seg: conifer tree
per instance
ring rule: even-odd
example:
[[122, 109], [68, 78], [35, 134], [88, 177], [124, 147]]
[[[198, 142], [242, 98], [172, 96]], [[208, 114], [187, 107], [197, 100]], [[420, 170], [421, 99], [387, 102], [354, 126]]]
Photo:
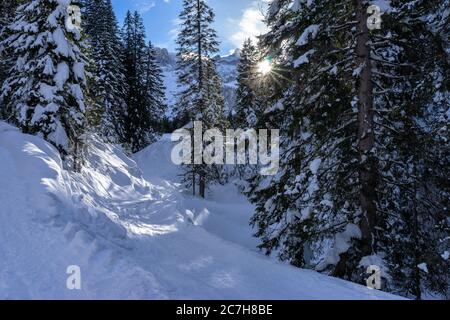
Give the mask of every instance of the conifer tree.
[[[218, 44], [215, 31], [211, 26], [214, 20], [214, 13], [204, 0], [193, 1], [183, 0], [183, 10], [180, 15], [182, 27], [177, 39], [178, 49], [177, 55], [178, 61], [177, 69], [178, 75], [178, 83], [182, 90], [178, 97], [176, 109], [178, 118], [191, 124], [195, 121], [202, 122], [203, 131], [218, 126], [223, 118], [223, 98], [220, 86], [220, 79], [217, 74], [212, 56], [218, 52]], [[203, 163], [185, 166], [184, 180], [192, 189], [195, 196], [197, 181], [198, 183], [200, 196], [205, 198], [207, 182], [212, 175], [211, 171], [217, 171], [217, 169]]]
[[236, 113], [234, 117], [234, 124], [236, 128], [253, 128], [257, 122], [256, 118], [257, 108], [257, 92], [258, 81], [257, 77], [258, 61], [259, 59], [256, 46], [253, 43], [251, 39], [247, 39], [244, 43], [241, 51], [240, 60], [237, 68], [238, 74], [238, 83], [236, 109]]
[[[0, 2], [0, 44], [8, 37], [8, 34], [6, 28], [12, 21], [17, 8], [22, 1], [23, 0], [6, 0]], [[2, 47], [4, 48], [0, 48], [0, 89], [2, 86], [9, 73], [9, 69], [13, 66], [14, 56], [12, 48]], [[8, 119], [11, 115], [11, 111], [6, 111], [4, 104], [7, 103], [0, 100], [0, 119]]]
[[132, 152], [138, 152], [150, 144], [154, 138], [154, 128], [152, 128], [152, 118], [151, 107], [149, 103], [146, 81], [146, 59], [148, 56], [148, 52], [145, 40], [145, 31], [142, 19], [138, 12], [131, 13], [128, 10], [122, 31], [122, 38], [124, 49], [124, 62], [127, 91], [125, 99], [127, 106], [126, 118], [124, 128], [125, 138], [125, 142], [129, 147]]
[[8, 36], [2, 43], [2, 48], [15, 48], [14, 53], [17, 59], [2, 87], [2, 98], [6, 103], [6, 108], [12, 112], [11, 121], [27, 133], [40, 135], [58, 148], [63, 156], [70, 155], [74, 160], [74, 169], [79, 171], [81, 164], [80, 156], [82, 145], [82, 137], [86, 123], [84, 114], [87, 106], [85, 69], [86, 61], [83, 51], [83, 44], [80, 29], [66, 23], [71, 19], [69, 7], [74, 2], [51, 0], [31, 0], [19, 7], [14, 21], [5, 28]]
[[[441, 9], [449, 6], [449, 1], [418, 1], [413, 3], [393, 3], [390, 14], [386, 16], [385, 22], [389, 32], [389, 42], [375, 43], [373, 58], [377, 64], [377, 73], [374, 81], [375, 85], [376, 103], [384, 107], [376, 110], [376, 123], [380, 125], [375, 132], [382, 142], [379, 146], [381, 175], [379, 193], [383, 202], [379, 204], [380, 220], [385, 222], [380, 227], [383, 231], [379, 236], [379, 251], [383, 252], [392, 278], [389, 288], [409, 297], [420, 299], [426, 293], [436, 293], [448, 297], [450, 264], [445, 257], [450, 227], [445, 217], [448, 213], [449, 192], [448, 179], [449, 173], [448, 132], [443, 123], [448, 121], [449, 82], [448, 41], [449, 29], [445, 26], [445, 10]], [[387, 62], [379, 56], [391, 58]]]
[[95, 78], [92, 90], [100, 110], [97, 110], [96, 119], [93, 119], [105, 139], [110, 142], [121, 143], [125, 142], [124, 124], [127, 110], [124, 98], [127, 90], [122, 61], [123, 50], [120, 38], [117, 20], [112, 7], [111, 0], [85, 0], [84, 6], [83, 27], [87, 35], [90, 48], [90, 57], [92, 61], [92, 67]]
[[[296, 2], [277, 0], [271, 2], [267, 19], [271, 30], [262, 39], [264, 53], [274, 59], [273, 92], [262, 120], [265, 125], [282, 127], [282, 147], [279, 174], [270, 178], [252, 177], [247, 193], [258, 208], [252, 220], [262, 241], [261, 247], [269, 252], [279, 248], [280, 258], [302, 267], [309, 267], [361, 283], [366, 279], [365, 268], [368, 264], [377, 264], [384, 269], [385, 289], [419, 297], [424, 287], [442, 293], [448, 290], [448, 281], [437, 275], [448, 274], [448, 266], [443, 249], [448, 238], [448, 177], [448, 141], [443, 123], [447, 117], [443, 106], [448, 99], [448, 33], [446, 38], [441, 18], [435, 15], [449, 1], [395, 1], [384, 11], [381, 29], [369, 30], [368, 1], [344, 1]], [[418, 267], [427, 261], [436, 269], [432, 276]], [[406, 270], [409, 281], [403, 281], [400, 274]]]
[[162, 71], [156, 61], [156, 54], [153, 46], [150, 41], [146, 50], [145, 65], [145, 83], [147, 96], [148, 100], [149, 110], [151, 114], [151, 125], [156, 133], [161, 133], [164, 119], [167, 107], [165, 101], [165, 89]]

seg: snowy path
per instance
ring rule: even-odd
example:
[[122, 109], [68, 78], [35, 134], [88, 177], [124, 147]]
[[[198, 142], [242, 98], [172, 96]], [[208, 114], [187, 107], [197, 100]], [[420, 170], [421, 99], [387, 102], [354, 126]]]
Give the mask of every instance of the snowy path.
[[144, 173], [144, 178], [156, 186], [166, 198], [151, 206], [145, 215], [134, 216], [134, 223], [130, 221], [131, 230], [140, 223], [142, 227], [137, 229], [133, 237], [136, 256], [143, 266], [150, 266], [152, 272], [170, 291], [171, 298], [182, 299], [366, 299], [390, 298], [386, 294], [334, 278], [327, 277], [312, 271], [302, 270], [276, 262], [255, 251], [257, 241], [251, 237], [251, 231], [248, 223], [252, 210], [251, 205], [231, 187], [221, 187], [214, 190], [212, 196], [215, 201], [203, 201], [181, 193], [181, 188], [177, 182], [177, 170], [170, 162], [171, 142], [166, 138], [136, 156], [136, 161]]
[[[82, 175], [71, 176], [61, 168], [61, 162], [54, 149], [39, 138], [23, 135], [13, 128], [0, 122], [0, 299], [54, 299], [251, 299], [395, 299], [396, 297], [310, 271], [297, 269], [265, 257], [255, 250], [256, 240], [252, 238], [248, 223], [253, 208], [231, 187], [213, 190], [211, 201], [203, 201], [184, 194], [177, 180], [177, 171], [170, 161], [171, 142], [166, 138], [138, 154], [135, 162], [127, 158], [115, 147], [99, 144], [93, 149], [85, 171]], [[70, 265], [79, 265], [82, 271], [82, 291], [66, 289], [66, 268]]]

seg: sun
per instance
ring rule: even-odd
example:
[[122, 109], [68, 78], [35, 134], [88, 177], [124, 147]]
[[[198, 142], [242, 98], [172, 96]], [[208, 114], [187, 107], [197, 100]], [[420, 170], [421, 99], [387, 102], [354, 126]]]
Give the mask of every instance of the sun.
[[272, 70], [272, 65], [269, 59], [266, 59], [262, 61], [258, 64], [258, 72], [262, 74], [262, 75], [266, 75], [270, 73]]

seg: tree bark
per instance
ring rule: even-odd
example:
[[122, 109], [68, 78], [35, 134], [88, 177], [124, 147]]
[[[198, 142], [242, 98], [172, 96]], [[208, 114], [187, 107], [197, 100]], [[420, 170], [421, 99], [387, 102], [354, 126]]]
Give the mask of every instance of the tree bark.
[[361, 71], [359, 82], [359, 88], [358, 97], [359, 101], [358, 110], [358, 148], [360, 164], [359, 170], [360, 186], [360, 191], [359, 196], [362, 214], [361, 218], [360, 227], [362, 235], [362, 246], [363, 254], [369, 255], [375, 252], [375, 230], [377, 213], [376, 202], [376, 193], [377, 175], [375, 162], [372, 153], [375, 141], [374, 132], [373, 90], [372, 77], [372, 69], [370, 57], [370, 49], [368, 43], [370, 35], [367, 25], [368, 15], [364, 0], [356, 0], [358, 25], [357, 30], [357, 41], [356, 46], [357, 64]]
[[[201, 5], [200, 0], [197, 0], [197, 34], [198, 38], [197, 42], [198, 66], [198, 88], [199, 92], [198, 92], [200, 100], [198, 102], [200, 105], [200, 109], [201, 121], [203, 121], [204, 103], [203, 98], [204, 100], [203, 93], [203, 77], [204, 69], [203, 71], [202, 46], [201, 11]], [[205, 198], [205, 181], [203, 176], [200, 172], [199, 177], [199, 193], [202, 198]]]
[[203, 176], [204, 175], [200, 175], [199, 182], [199, 193], [202, 198], [205, 198], [206, 184], [205, 180]]

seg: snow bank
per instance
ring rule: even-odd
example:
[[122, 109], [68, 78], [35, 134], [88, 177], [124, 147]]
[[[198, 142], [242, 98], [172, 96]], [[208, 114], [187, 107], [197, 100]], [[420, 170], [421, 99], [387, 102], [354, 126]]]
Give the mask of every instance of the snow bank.
[[[53, 147], [39, 138], [23, 134], [13, 127], [0, 122], [0, 299], [252, 299], [398, 299], [393, 296], [311, 271], [297, 269], [263, 256], [255, 250], [256, 241], [247, 222], [254, 209], [231, 185], [212, 189], [208, 202], [187, 195], [178, 182], [178, 169], [169, 161], [172, 144], [167, 136], [135, 156], [136, 162], [127, 157], [119, 148], [104, 144], [92, 137], [84, 170], [79, 174], [69, 174], [63, 167], [60, 157]], [[80, 266], [82, 290], [69, 290], [66, 286], [68, 266]]]
[[[22, 134], [14, 128], [0, 121], [0, 299], [53, 299], [144, 298], [165, 298], [158, 289], [158, 284], [151, 274], [132, 263], [126, 256], [129, 249], [123, 248], [127, 230], [118, 223], [118, 216], [102, 203], [108, 193], [113, 199], [118, 188], [114, 181], [115, 176], [108, 177], [97, 171], [86, 170], [81, 175], [71, 176], [63, 169], [61, 159], [53, 147], [39, 138]], [[67, 268], [72, 265], [78, 265], [82, 272], [82, 290], [67, 290]], [[123, 163], [118, 160], [122, 153], [110, 153], [113, 149], [98, 152], [97, 156], [110, 166], [110, 170], [119, 172]], [[90, 183], [95, 180], [102, 181], [102, 185]], [[135, 186], [144, 187], [137, 182]], [[130, 183], [127, 189], [133, 189]]]
[[[170, 141], [170, 136], [166, 135], [158, 142], [137, 154], [134, 158], [143, 172], [145, 179], [161, 186], [162, 193], [172, 193], [165, 196], [173, 205], [151, 215], [165, 215], [167, 232], [158, 234], [159, 239], [154, 242], [152, 256], [158, 260], [158, 268], [162, 268], [167, 285], [174, 289], [170, 297], [178, 299], [400, 299], [398, 297], [338, 279], [325, 276], [314, 271], [298, 269], [262, 255], [256, 248], [258, 240], [252, 237], [253, 231], [248, 224], [255, 208], [243, 197], [233, 185], [212, 186], [206, 201], [190, 196], [190, 190], [185, 190], [178, 184], [180, 169], [169, 160], [174, 143]], [[150, 264], [150, 258], [144, 251], [139, 255], [145, 264]], [[312, 165], [314, 172], [320, 164], [318, 159]], [[155, 217], [148, 216], [148, 226]]]

